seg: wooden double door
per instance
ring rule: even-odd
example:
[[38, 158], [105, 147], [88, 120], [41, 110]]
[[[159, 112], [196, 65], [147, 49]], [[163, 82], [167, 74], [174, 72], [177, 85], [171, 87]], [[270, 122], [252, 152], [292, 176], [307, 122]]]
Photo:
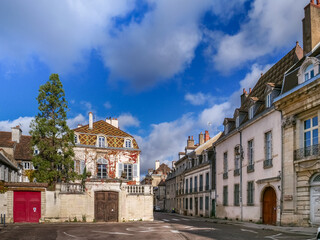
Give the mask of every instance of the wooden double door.
[[263, 197], [263, 223], [265, 224], [276, 225], [277, 209], [276, 193], [272, 187], [267, 187], [264, 192]]
[[118, 220], [118, 208], [119, 196], [117, 192], [114, 192], [102, 191], [100, 192], [95, 192], [95, 220], [97, 221], [112, 222], [117, 222]]

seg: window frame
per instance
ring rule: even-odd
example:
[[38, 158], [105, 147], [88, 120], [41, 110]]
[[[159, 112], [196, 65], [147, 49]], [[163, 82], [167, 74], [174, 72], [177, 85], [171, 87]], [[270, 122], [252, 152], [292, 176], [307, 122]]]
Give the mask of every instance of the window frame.
[[254, 181], [248, 181], [247, 184], [247, 206], [253, 206], [254, 204], [254, 189], [255, 191]]
[[248, 116], [248, 117], [250, 121], [254, 116], [254, 105], [253, 105], [249, 107]]
[[228, 185], [224, 185], [226, 186], [223, 186], [223, 206], [228, 206]]
[[271, 93], [270, 93], [266, 95], [266, 108], [270, 108], [272, 106], [272, 102]]
[[234, 206], [240, 206], [240, 184], [236, 183], [238, 184], [234, 184]]
[[[106, 140], [105, 136], [98, 136], [98, 147], [103, 148], [107, 147], [106, 146]], [[102, 139], [103, 139], [103, 141], [99, 141]]]

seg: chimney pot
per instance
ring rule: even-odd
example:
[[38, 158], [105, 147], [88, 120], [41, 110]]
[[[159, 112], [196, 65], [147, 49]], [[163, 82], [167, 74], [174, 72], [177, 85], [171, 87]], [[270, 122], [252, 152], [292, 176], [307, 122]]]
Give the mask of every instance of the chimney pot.
[[251, 93], [252, 89], [250, 87], [249, 90], [249, 95]]
[[93, 116], [92, 112], [89, 112], [89, 129], [93, 129]]

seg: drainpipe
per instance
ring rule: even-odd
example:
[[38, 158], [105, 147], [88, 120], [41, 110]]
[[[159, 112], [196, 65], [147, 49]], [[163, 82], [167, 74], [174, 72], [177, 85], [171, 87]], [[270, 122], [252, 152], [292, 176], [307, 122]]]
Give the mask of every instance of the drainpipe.
[[[281, 130], [281, 174], [279, 174], [281, 178], [280, 181], [281, 181], [280, 186], [281, 186], [280, 193], [280, 227], [282, 224], [282, 220], [283, 204], [283, 172], [284, 158], [283, 143], [284, 129], [282, 125]], [[281, 120], [282, 122], [283, 116], [282, 111], [280, 111], [281, 116]]]
[[242, 191], [242, 166], [243, 156], [242, 139], [242, 133], [243, 132], [239, 131], [240, 135], [240, 211], [241, 209], [240, 218], [242, 222], [243, 220], [243, 208]]
[[217, 166], [216, 159], [216, 149], [214, 145], [213, 148], [213, 162], [212, 171], [214, 175], [214, 182], [213, 186], [215, 199], [214, 200], [215, 205], [211, 207], [214, 207], [214, 213], [215, 213], [214, 217], [216, 217], [217, 213], [216, 214], [217, 209], [216, 211], [217, 201], [217, 190], [216, 188], [217, 184], [216, 167]]

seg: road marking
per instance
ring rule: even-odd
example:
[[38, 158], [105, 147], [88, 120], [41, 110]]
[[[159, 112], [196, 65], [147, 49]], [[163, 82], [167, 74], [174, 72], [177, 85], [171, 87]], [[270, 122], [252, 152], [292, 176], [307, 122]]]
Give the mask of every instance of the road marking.
[[253, 233], [258, 234], [258, 232], [251, 230], [245, 229], [241, 229], [241, 231], [245, 232], [249, 232]]
[[64, 234], [70, 237], [76, 238], [78, 237], [65, 233], [67, 232], [63, 232]]
[[162, 219], [163, 221], [168, 222], [170, 221], [167, 219]]
[[217, 229], [213, 228], [202, 228], [193, 227], [186, 229], [191, 231], [200, 230], [209, 231], [207, 230], [211, 231], [215, 231]]
[[170, 226], [165, 225], [165, 226], [162, 227], [166, 228], [171, 228], [171, 226]]
[[171, 230], [172, 233], [181, 233], [177, 230]]
[[189, 221], [189, 219], [184, 218], [180, 218], [185, 221]]
[[178, 219], [174, 218], [171, 220], [176, 221], [181, 221]]
[[115, 235], [133, 235], [133, 234], [118, 232], [114, 232], [100, 231], [93, 231], [91, 232], [103, 233]]
[[265, 238], [269, 238], [275, 240], [279, 240], [275, 237], [278, 237], [282, 235], [282, 233], [281, 233], [274, 235], [270, 236], [266, 236]]

